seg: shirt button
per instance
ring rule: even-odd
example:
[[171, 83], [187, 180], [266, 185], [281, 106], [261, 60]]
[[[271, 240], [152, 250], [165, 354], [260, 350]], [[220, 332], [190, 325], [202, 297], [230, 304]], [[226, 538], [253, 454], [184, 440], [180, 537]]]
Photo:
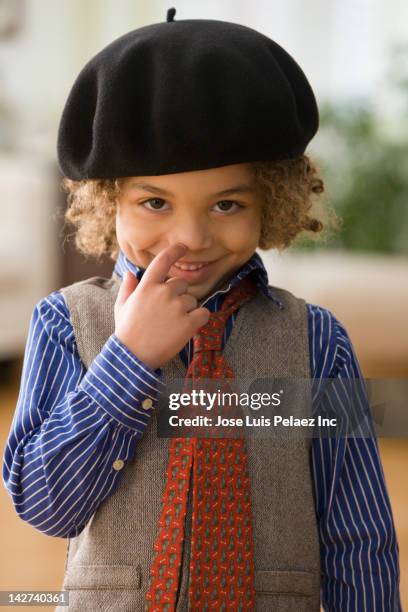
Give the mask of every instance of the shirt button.
[[143, 400], [142, 404], [143, 408], [147, 409], [152, 407], [153, 403], [151, 399], [149, 398], [147, 398]]
[[113, 468], [117, 471], [121, 470], [124, 466], [124, 461], [120, 459], [118, 459], [113, 462]]

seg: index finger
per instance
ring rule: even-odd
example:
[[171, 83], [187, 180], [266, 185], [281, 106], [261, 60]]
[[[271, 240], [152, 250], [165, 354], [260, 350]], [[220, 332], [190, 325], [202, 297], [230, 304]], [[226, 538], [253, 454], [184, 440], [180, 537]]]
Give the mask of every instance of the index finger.
[[152, 283], [161, 283], [165, 281], [168, 275], [168, 273], [171, 267], [186, 251], [187, 247], [181, 243], [177, 243], [166, 248], [156, 255], [155, 257], [148, 266], [141, 279], [140, 284], [144, 285]]

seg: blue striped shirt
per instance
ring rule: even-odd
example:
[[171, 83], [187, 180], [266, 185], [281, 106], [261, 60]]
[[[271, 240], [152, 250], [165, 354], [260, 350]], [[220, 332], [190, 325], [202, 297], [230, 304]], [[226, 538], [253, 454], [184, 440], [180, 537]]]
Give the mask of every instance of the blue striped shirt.
[[[65, 538], [77, 536], [103, 501], [118, 487], [122, 472], [112, 466], [119, 458], [125, 463], [131, 459], [153, 411], [142, 408], [143, 399], [150, 398], [155, 408], [162, 385], [160, 368], [153, 370], [140, 360], [112, 333], [87, 371], [79, 355], [68, 308], [60, 291], [55, 291], [37, 303], [32, 314], [25, 352], [18, 400], [3, 459], [3, 480], [19, 516], [44, 534]], [[325, 610], [344, 612], [353, 611], [401, 611], [399, 588], [399, 551], [391, 508], [376, 439], [374, 435], [368, 438], [312, 438], [311, 469], [321, 552], [321, 601]], [[350, 340], [344, 327], [329, 310], [307, 303], [311, 378], [318, 380], [328, 378], [361, 378], [362, 374]], [[259, 287], [280, 309], [285, 307], [268, 287], [268, 276], [260, 256], [255, 252], [224, 289], [216, 291], [201, 304], [213, 312], [219, 308], [227, 292], [245, 275], [252, 273]], [[121, 277], [129, 269], [140, 279], [144, 271], [132, 264], [121, 251], [114, 270]], [[179, 352], [183, 362], [188, 365], [192, 355], [192, 340]], [[227, 321], [223, 341], [225, 346], [237, 314], [237, 310]], [[318, 387], [312, 403], [317, 405], [324, 390]]]

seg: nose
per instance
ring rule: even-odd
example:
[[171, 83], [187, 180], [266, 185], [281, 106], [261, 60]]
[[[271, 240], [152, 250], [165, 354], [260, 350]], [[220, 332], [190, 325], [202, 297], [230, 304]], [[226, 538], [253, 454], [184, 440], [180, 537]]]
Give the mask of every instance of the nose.
[[187, 215], [179, 216], [175, 221], [173, 228], [169, 231], [168, 236], [172, 244], [179, 242], [185, 244], [191, 252], [200, 251], [207, 249], [212, 246], [212, 233], [210, 225], [205, 220], [202, 216], [195, 215], [194, 212]]

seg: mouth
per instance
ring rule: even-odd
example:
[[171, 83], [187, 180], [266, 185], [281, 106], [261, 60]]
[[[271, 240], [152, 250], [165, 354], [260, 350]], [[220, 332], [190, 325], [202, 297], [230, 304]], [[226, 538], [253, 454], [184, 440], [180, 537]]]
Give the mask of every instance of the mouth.
[[187, 264], [186, 262], [177, 262], [171, 266], [170, 273], [174, 276], [190, 281], [204, 280], [210, 276], [219, 260], [209, 262], [191, 263]]
[[173, 265], [176, 267], [180, 269], [187, 270], [196, 270], [202, 267], [211, 263], [213, 262], [192, 262], [182, 261], [178, 261]]

